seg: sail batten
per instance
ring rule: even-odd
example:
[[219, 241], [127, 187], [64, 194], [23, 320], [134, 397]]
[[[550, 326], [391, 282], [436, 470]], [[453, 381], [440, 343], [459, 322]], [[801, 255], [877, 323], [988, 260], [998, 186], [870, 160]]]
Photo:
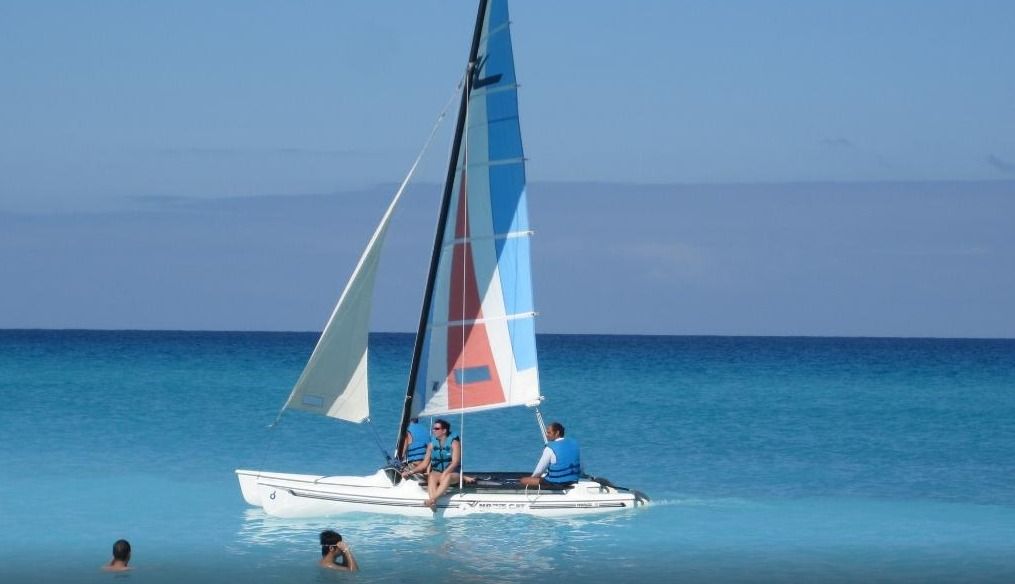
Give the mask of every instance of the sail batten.
[[516, 91], [519, 86], [517, 83], [513, 83], [497, 86], [488, 86], [475, 89], [470, 98], [470, 102], [474, 100], [485, 98], [486, 96], [508, 91]]
[[508, 30], [510, 25], [510, 21], [506, 21], [493, 28], [486, 30], [482, 35], [480, 39], [481, 42], [485, 42], [488, 38], [494, 35]]
[[513, 314], [507, 314], [497, 317], [492, 317], [434, 323], [430, 325], [430, 328], [436, 328], [459, 327], [464, 325], [481, 324], [491, 323], [497, 321], [503, 321], [533, 318], [538, 314], [535, 311], [521, 313]]
[[527, 230], [523, 231], [517, 231], [505, 233], [497, 233], [484, 236], [479, 236], [473, 235], [467, 238], [457, 238], [444, 245], [444, 250], [453, 249], [455, 245], [471, 241], [483, 241], [509, 239], [514, 238], [529, 237], [535, 234], [533, 230]]
[[495, 166], [506, 166], [518, 164], [524, 164], [524, 158], [519, 157], [515, 158], [510, 158], [487, 160], [476, 162], [468, 162], [468, 168], [472, 169], [475, 168], [487, 168]]

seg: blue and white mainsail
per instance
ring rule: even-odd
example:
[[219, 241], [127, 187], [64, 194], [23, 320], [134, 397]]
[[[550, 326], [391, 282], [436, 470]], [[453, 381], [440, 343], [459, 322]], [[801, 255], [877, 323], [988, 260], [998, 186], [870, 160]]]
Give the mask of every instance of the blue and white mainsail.
[[489, 0], [477, 28], [478, 39], [466, 101], [465, 130], [451, 159], [455, 163], [453, 180], [447, 195], [447, 211], [426, 320], [420, 331], [423, 343], [412, 393], [411, 413], [429, 415], [538, 404], [540, 397], [536, 352], [530, 257], [530, 231], [526, 198], [525, 169], [518, 113], [517, 88], [506, 0]]

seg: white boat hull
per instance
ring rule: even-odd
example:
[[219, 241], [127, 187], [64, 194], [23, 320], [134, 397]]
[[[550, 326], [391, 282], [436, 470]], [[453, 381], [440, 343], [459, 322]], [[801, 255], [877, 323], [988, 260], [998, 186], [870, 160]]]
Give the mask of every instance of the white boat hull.
[[423, 504], [427, 496], [425, 487], [416, 481], [401, 480], [388, 468], [368, 476], [321, 476], [236, 470], [244, 499], [251, 505], [262, 507], [268, 515], [289, 518], [320, 517], [356, 512], [362, 512], [424, 517], [442, 516], [452, 518], [484, 513], [548, 516], [566, 516], [613, 512], [646, 505], [648, 499], [640, 493], [612, 486], [608, 483], [584, 478], [570, 488], [561, 490], [531, 488], [466, 487], [463, 491], [453, 488], [438, 500], [436, 512]]

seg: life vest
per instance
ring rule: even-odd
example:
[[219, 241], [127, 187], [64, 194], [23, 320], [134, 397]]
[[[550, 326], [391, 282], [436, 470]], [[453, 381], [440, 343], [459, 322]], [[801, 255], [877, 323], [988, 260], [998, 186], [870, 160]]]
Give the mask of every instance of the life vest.
[[579, 480], [581, 471], [580, 452], [577, 442], [567, 437], [547, 443], [547, 447], [553, 451], [556, 461], [551, 463], [548, 468], [545, 480], [552, 483], [572, 483]]
[[406, 450], [406, 462], [417, 462], [422, 461], [425, 457], [429, 434], [427, 426], [417, 422], [409, 425], [407, 430], [412, 439]]
[[460, 438], [454, 433], [450, 433], [447, 438], [445, 443], [442, 447], [438, 437], [433, 437], [431, 441], [432, 448], [431, 453], [431, 470], [440, 472], [445, 470], [451, 464], [452, 458], [452, 443]]

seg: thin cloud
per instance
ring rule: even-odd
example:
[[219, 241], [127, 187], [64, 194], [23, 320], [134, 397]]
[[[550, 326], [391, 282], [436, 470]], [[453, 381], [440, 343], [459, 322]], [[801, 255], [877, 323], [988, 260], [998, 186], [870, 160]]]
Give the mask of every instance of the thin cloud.
[[822, 147], [833, 149], [855, 149], [856, 147], [850, 140], [840, 137], [828, 138], [823, 139], [819, 142]]
[[259, 156], [267, 155], [272, 156], [280, 155], [302, 157], [354, 157], [373, 156], [374, 153], [360, 150], [340, 149], [321, 149], [298, 147], [279, 147], [257, 148], [229, 147], [170, 147], [168, 148], [157, 148], [150, 150], [151, 153], [162, 156], [219, 157], [246, 156], [254, 155]]
[[989, 154], [986, 159], [987, 164], [1000, 171], [1007, 174], [1015, 174], [1015, 164], [1002, 159], [994, 154]]
[[655, 242], [620, 244], [613, 249], [613, 255], [628, 263], [645, 266], [649, 275], [655, 278], [667, 279], [672, 278], [699, 278], [707, 268], [709, 261], [706, 254], [702, 249], [682, 243]]
[[969, 244], [971, 245], [963, 245], [932, 248], [928, 247], [922, 248], [881, 248], [873, 251], [882, 255], [897, 256], [926, 257], [958, 257], [987, 256], [992, 254], [992, 249], [987, 246]]

